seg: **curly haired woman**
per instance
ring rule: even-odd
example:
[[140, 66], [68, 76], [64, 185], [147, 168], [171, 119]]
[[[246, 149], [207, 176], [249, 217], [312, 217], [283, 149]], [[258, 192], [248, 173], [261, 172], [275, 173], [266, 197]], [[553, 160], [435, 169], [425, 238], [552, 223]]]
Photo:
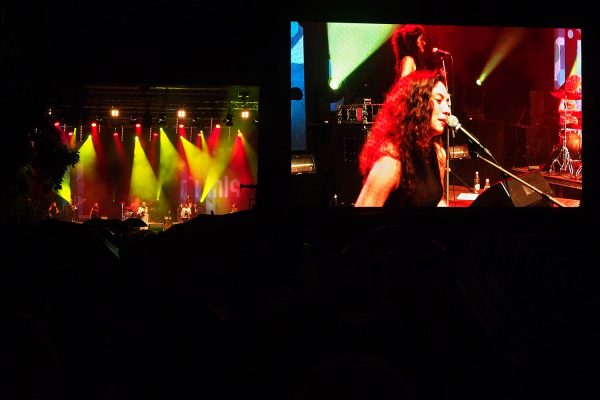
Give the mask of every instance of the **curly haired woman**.
[[397, 80], [388, 93], [370, 133], [360, 153], [360, 170], [364, 177], [362, 188], [355, 205], [365, 207], [403, 207], [407, 206], [420, 207], [447, 206], [443, 188], [445, 172], [446, 155], [442, 141], [442, 136], [450, 114], [449, 97], [442, 73], [438, 71], [418, 70], [402, 78]]

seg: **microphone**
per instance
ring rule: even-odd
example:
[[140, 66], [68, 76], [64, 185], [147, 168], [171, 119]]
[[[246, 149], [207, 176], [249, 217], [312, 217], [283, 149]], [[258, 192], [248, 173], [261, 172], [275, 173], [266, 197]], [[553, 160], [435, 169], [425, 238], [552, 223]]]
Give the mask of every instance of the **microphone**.
[[468, 139], [469, 141], [473, 143], [493, 158], [492, 154], [490, 153], [488, 149], [483, 146], [476, 137], [463, 128], [459, 121], [457, 117], [451, 114], [447, 119], [447, 123], [451, 128], [456, 129], [460, 129], [463, 133]]
[[436, 47], [435, 46], [432, 50], [432, 51], [434, 54], [447, 55], [451, 55], [451, 53], [447, 51], [440, 49]]

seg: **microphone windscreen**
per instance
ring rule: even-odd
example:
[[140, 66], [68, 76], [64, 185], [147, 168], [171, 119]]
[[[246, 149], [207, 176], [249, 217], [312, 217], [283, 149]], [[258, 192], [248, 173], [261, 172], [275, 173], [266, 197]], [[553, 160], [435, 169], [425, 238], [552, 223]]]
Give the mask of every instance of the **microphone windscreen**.
[[447, 119], [447, 123], [451, 128], [455, 128], [458, 124], [459, 122], [457, 117], [453, 115], [450, 115]]

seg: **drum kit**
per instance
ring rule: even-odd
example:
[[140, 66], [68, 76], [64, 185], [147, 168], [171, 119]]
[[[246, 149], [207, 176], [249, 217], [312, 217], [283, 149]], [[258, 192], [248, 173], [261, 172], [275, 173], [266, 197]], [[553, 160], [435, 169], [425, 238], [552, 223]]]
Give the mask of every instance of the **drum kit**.
[[364, 98], [362, 103], [357, 104], [337, 105], [337, 124], [361, 124], [365, 125], [373, 123], [382, 105], [383, 104], [374, 104], [371, 98]]
[[551, 162], [549, 172], [559, 174], [568, 173], [572, 178], [581, 179], [582, 171], [581, 148], [582, 150], [582, 111], [574, 108], [575, 101], [581, 100], [581, 92], [571, 92], [564, 90], [555, 90], [550, 93], [562, 102], [563, 106], [560, 112], [560, 119], [559, 144], [556, 145], [552, 153], [557, 155]]
[[[139, 210], [133, 205], [125, 206], [124, 203], [121, 203], [122, 209], [122, 214], [121, 219], [124, 220], [131, 218], [140, 218], [140, 219], [144, 216], [136, 212]], [[148, 202], [148, 213], [150, 217], [154, 216], [154, 208], [150, 207], [153, 203], [154, 202]], [[154, 218], [149, 218], [152, 220]]]

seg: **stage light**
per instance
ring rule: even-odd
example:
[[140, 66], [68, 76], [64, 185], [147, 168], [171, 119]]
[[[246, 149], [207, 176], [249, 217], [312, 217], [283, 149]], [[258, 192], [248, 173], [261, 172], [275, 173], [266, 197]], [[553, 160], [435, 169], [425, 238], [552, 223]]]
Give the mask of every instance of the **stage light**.
[[331, 78], [329, 82], [329, 85], [331, 89], [336, 90], [340, 88], [342, 82], [339, 80], [335, 78]]
[[180, 118], [185, 118], [186, 116], [186, 111], [182, 109], [181, 109], [177, 111], [177, 117]]
[[242, 132], [239, 130], [238, 129], [237, 135], [238, 137], [242, 137]]
[[241, 115], [242, 119], [248, 119], [249, 117], [249, 111], [247, 110], [242, 110]]
[[303, 154], [292, 154], [291, 161], [291, 171], [292, 175], [297, 175], [305, 173], [316, 173], [316, 168], [314, 155], [309, 153]]
[[91, 125], [94, 129], [97, 125], [97, 123], [96, 122], [92, 122]]
[[179, 128], [182, 129], [184, 128], [184, 124], [179, 124]]
[[142, 124], [142, 122], [144, 122], [144, 126], [145, 126], [149, 127], [151, 124], [151, 117], [149, 122], [148, 120], [148, 125], [146, 125], [146, 121], [142, 121], [144, 120], [141, 118], [140, 118], [133, 114], [130, 114], [129, 119], [129, 121], [130, 125], [135, 127], [136, 128], [141, 128]]
[[220, 124], [217, 123], [215, 126], [216, 129], [220, 129], [221, 128]]
[[113, 108], [111, 110], [111, 117], [116, 118], [118, 118], [120, 114], [120, 113], [119, 109]]
[[54, 125], [57, 129], [58, 128], [60, 127], [60, 122], [55, 122]]
[[160, 114], [157, 121], [158, 125], [166, 125], [166, 114]]
[[226, 126], [233, 126], [233, 114], [230, 109], [225, 118], [222, 122], [225, 123]]

